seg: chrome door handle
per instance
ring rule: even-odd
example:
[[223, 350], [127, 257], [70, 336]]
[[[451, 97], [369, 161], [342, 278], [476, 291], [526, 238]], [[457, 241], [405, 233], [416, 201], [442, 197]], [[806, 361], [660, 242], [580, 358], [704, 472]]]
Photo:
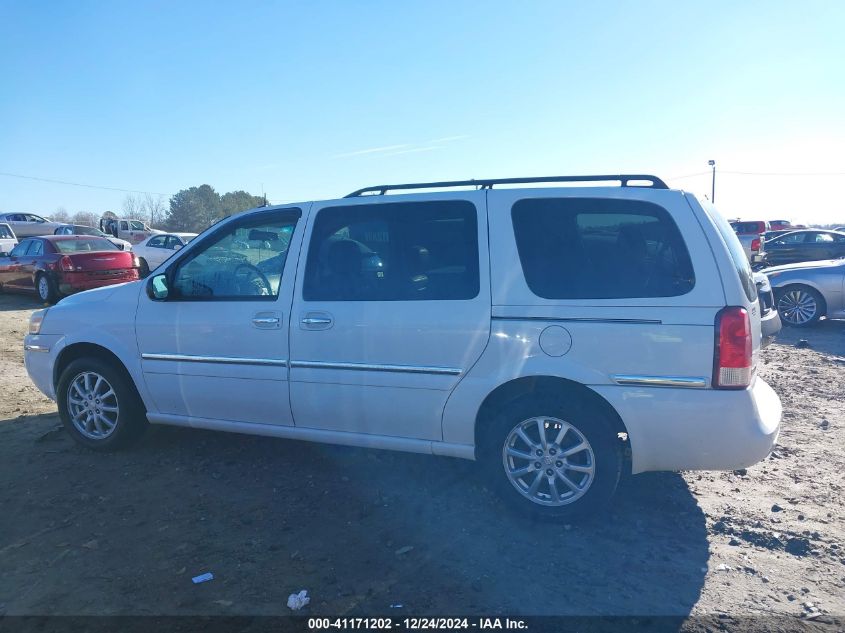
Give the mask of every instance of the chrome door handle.
[[260, 329], [279, 329], [281, 326], [281, 318], [278, 312], [259, 312], [253, 315], [252, 322], [253, 326]]
[[301, 323], [305, 325], [324, 325], [331, 324], [332, 322], [331, 318], [313, 317], [306, 317], [301, 320]]

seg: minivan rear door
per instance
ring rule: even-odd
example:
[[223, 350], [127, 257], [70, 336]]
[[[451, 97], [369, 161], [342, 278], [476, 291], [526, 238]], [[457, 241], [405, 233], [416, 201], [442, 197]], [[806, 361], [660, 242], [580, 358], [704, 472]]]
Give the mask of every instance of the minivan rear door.
[[488, 340], [490, 324], [490, 294], [485, 191], [473, 191], [421, 196], [370, 196], [313, 204], [297, 274], [290, 341], [290, 395], [295, 424], [300, 427], [424, 440], [441, 440], [441, 414], [451, 391], [480, 356]]

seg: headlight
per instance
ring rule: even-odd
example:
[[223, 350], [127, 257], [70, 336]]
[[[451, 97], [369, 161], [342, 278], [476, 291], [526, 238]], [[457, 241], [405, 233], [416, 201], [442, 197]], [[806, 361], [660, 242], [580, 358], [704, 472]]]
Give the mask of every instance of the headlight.
[[49, 309], [41, 309], [33, 312], [30, 318], [28, 332], [35, 335], [39, 334], [44, 319]]

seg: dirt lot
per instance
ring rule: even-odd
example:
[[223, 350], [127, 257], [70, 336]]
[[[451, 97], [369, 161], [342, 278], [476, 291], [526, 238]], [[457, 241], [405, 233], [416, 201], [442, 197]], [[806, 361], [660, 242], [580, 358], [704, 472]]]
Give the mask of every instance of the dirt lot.
[[[286, 614], [288, 594], [306, 588], [313, 597], [308, 614], [534, 614], [809, 615], [824, 623], [830, 614], [845, 615], [845, 450], [845, 322], [825, 322], [810, 331], [785, 330], [765, 352], [762, 374], [782, 396], [786, 415], [779, 445], [768, 459], [742, 473], [660, 473], [635, 477], [623, 485], [614, 512], [589, 524], [533, 524], [505, 513], [475, 477], [472, 462], [170, 428], [154, 428], [136, 450], [103, 456], [78, 448], [62, 430], [54, 406], [27, 379], [22, 358], [22, 339], [33, 300], [0, 295], [0, 614]], [[190, 577], [210, 570], [215, 579], [195, 586]], [[808, 349], [794, 346], [800, 336], [810, 341]]]

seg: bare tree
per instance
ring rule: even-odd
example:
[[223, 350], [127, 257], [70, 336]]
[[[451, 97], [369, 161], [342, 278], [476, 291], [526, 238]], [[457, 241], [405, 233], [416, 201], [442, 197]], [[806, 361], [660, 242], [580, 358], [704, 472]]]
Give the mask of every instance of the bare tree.
[[51, 219], [55, 222], [64, 223], [68, 223], [70, 218], [69, 214], [65, 207], [59, 206], [53, 214]]
[[74, 214], [71, 221], [75, 224], [88, 226], [95, 227], [97, 224], [97, 217], [94, 213], [85, 211], [81, 211]]
[[122, 209], [123, 217], [125, 218], [137, 220], [147, 220], [144, 207], [144, 201], [139, 195], [127, 194], [123, 202]]
[[150, 226], [154, 228], [162, 228], [166, 221], [168, 213], [168, 209], [164, 202], [163, 197], [146, 193], [143, 202], [143, 207], [145, 215], [149, 220]]

